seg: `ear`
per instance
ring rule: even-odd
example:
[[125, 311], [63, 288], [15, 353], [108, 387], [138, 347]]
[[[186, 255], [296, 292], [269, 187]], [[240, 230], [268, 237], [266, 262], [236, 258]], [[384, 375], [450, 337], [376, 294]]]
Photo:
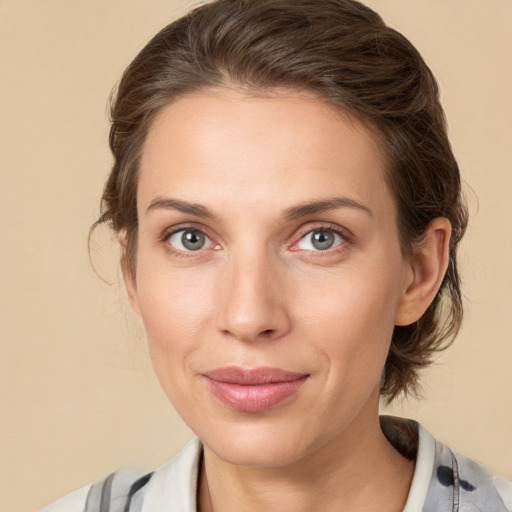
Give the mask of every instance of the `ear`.
[[128, 260], [126, 245], [124, 241], [120, 241], [121, 249], [121, 256], [120, 261], [123, 278], [124, 283], [130, 305], [135, 314], [140, 318], [141, 316], [138, 299], [138, 295], [135, 269], [130, 264]]
[[406, 263], [407, 267], [403, 287], [395, 315], [395, 325], [410, 325], [420, 318], [433, 300], [441, 285], [449, 263], [449, 245], [451, 233], [451, 225], [448, 218], [440, 217], [431, 221], [424, 238], [413, 250], [413, 255]]

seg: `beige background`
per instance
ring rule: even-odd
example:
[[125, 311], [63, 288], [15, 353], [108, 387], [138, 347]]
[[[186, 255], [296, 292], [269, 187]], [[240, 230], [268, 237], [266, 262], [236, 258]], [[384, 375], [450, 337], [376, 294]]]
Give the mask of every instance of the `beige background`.
[[[0, 387], [0, 512], [28, 512], [127, 463], [151, 467], [169, 458], [190, 436], [160, 391], [148, 362], [143, 336], [127, 309], [118, 277], [116, 253], [106, 234], [95, 238], [93, 258], [100, 272], [114, 285], [105, 285], [91, 269], [86, 248], [88, 226], [94, 221], [103, 181], [109, 168], [106, 105], [109, 92], [126, 65], [152, 34], [192, 3], [183, 1], [0, 0]], [[461, 451], [486, 462], [493, 471], [512, 477], [512, 340], [508, 322], [512, 314], [512, 217], [511, 126], [512, 0], [374, 0], [367, 2], [416, 44], [439, 78], [453, 145], [467, 183], [472, 215], [468, 237], [461, 253], [468, 309], [464, 328], [453, 348], [441, 356], [437, 364], [425, 373], [425, 401], [395, 407], [392, 411], [420, 419], [435, 435]]]

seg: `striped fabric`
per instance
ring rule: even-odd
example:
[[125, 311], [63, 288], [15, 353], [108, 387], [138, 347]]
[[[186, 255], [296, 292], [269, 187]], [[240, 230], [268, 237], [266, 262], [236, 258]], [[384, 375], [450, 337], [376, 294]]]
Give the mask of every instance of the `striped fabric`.
[[118, 472], [110, 475], [102, 481], [95, 484], [90, 487], [87, 497], [84, 512], [131, 512], [140, 510], [139, 503], [141, 504], [145, 493], [145, 489], [153, 473], [146, 474], [135, 481], [122, 473]]

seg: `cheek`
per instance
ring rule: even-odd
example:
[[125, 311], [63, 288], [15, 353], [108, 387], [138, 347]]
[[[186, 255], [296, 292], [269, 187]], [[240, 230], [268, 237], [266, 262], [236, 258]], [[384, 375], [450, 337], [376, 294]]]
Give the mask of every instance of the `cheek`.
[[307, 332], [306, 337], [314, 343], [328, 361], [333, 378], [346, 379], [351, 385], [373, 376], [373, 380], [378, 380], [386, 359], [394, 327], [395, 312], [400, 288], [400, 264], [381, 265], [376, 262], [374, 266], [355, 268], [348, 268], [343, 272], [327, 274], [313, 281], [305, 280], [297, 292], [298, 301], [308, 307], [302, 307], [301, 324]]
[[157, 377], [164, 392], [184, 420], [188, 423], [190, 411], [199, 407], [195, 396], [191, 391], [192, 378], [191, 363], [200, 348], [201, 342], [206, 336], [205, 312], [211, 308], [210, 301], [203, 288], [197, 289], [189, 279], [183, 278], [181, 271], [171, 275], [154, 272], [140, 273], [140, 284], [138, 290], [141, 315], [146, 333], [151, 360]]
[[198, 347], [206, 329], [212, 306], [211, 296], [207, 283], [198, 276], [193, 276], [186, 270], [172, 273], [166, 272], [159, 272], [155, 269], [146, 272], [142, 267], [138, 280], [138, 287], [139, 307], [147, 336], [151, 355], [157, 373], [161, 371], [166, 371], [166, 367], [179, 365], [186, 366], [187, 355], [192, 352]]

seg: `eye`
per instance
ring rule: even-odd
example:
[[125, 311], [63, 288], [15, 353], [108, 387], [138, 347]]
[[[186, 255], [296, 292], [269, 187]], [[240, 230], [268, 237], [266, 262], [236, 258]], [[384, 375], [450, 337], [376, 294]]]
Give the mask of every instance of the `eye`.
[[320, 229], [309, 232], [300, 239], [297, 245], [298, 249], [302, 250], [321, 251], [325, 251], [336, 247], [342, 244], [344, 240], [340, 234], [333, 230]]
[[169, 244], [174, 248], [178, 250], [187, 252], [192, 251], [198, 251], [202, 249], [206, 249], [212, 247], [212, 241], [201, 231], [194, 229], [182, 229], [169, 235], [168, 240]]

